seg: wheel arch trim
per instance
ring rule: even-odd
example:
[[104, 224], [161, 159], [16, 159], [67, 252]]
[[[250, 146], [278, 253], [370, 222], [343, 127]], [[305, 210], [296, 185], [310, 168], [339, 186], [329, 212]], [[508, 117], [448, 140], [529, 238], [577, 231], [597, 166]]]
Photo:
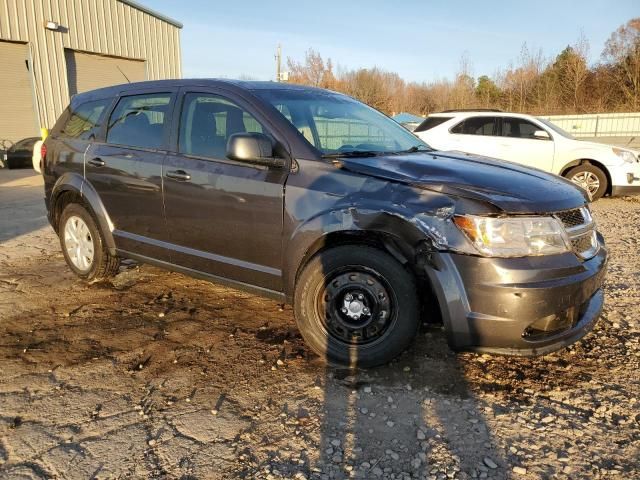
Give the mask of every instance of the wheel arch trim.
[[370, 244], [381, 247], [402, 264], [411, 264], [419, 243], [426, 239], [425, 235], [409, 220], [395, 213], [375, 211], [361, 211], [352, 209], [328, 211], [298, 226], [288, 240], [288, 247], [284, 250], [290, 254], [284, 256], [283, 281], [286, 298], [289, 300], [293, 298], [296, 282], [304, 266], [318, 252], [332, 245], [354, 243]]
[[572, 168], [588, 163], [602, 170], [606, 177], [607, 181], [607, 189], [605, 190], [605, 194], [611, 194], [612, 188], [612, 181], [611, 174], [607, 166], [601, 162], [597, 160], [590, 158], [580, 158], [567, 163], [563, 167], [560, 171], [560, 176], [567, 178], [566, 175]]
[[93, 214], [96, 220], [110, 254], [115, 255], [116, 251], [115, 241], [112, 233], [114, 229], [113, 224], [98, 194], [90, 183], [87, 182], [80, 174], [71, 172], [66, 172], [58, 178], [52, 189], [51, 198], [52, 199], [51, 208], [52, 221], [55, 226], [57, 220], [54, 216], [57, 208], [57, 203], [63, 194], [67, 192], [73, 192], [80, 196], [83, 201]]

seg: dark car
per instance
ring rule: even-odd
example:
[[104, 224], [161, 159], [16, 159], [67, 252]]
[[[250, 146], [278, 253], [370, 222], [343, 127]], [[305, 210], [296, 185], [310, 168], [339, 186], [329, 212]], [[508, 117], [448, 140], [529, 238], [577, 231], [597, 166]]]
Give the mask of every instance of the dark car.
[[442, 320], [451, 348], [526, 355], [543, 354], [575, 342], [593, 327], [602, 309], [607, 251], [593, 221], [584, 192], [561, 177], [506, 162], [463, 154], [435, 151], [388, 117], [350, 97], [320, 89], [276, 83], [209, 80], [169, 80], [115, 86], [74, 96], [44, 144], [45, 199], [51, 224], [58, 234], [68, 266], [80, 277], [92, 282], [117, 274], [120, 259], [129, 258], [292, 303], [299, 328], [308, 345], [323, 358], [340, 364], [371, 366], [390, 361], [412, 342], [422, 321]]
[[10, 146], [4, 153], [3, 162], [6, 168], [12, 169], [17, 168], [32, 168], [32, 158], [34, 146], [41, 138], [39, 137], [30, 137], [21, 140]]

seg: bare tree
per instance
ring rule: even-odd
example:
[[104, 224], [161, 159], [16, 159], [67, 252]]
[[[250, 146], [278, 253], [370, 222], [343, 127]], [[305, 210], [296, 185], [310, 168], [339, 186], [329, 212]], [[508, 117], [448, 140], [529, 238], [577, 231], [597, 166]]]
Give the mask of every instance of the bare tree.
[[288, 58], [289, 81], [331, 89], [347, 93], [380, 110], [390, 114], [402, 111], [422, 114], [454, 108], [497, 107], [512, 111], [536, 113], [559, 113], [616, 110], [638, 110], [640, 106], [640, 18], [634, 18], [611, 34], [602, 56], [604, 62], [591, 68], [588, 63], [589, 45], [584, 35], [557, 55], [553, 61], [546, 60], [541, 51], [532, 53], [524, 43], [519, 57], [504, 70], [499, 70], [491, 77], [484, 75], [475, 80], [467, 53], [461, 57], [459, 69], [453, 81], [445, 78], [427, 83], [405, 82], [398, 74], [375, 67], [355, 70], [337, 67], [335, 72], [331, 59], [324, 60], [318, 51], [309, 48], [302, 62]]
[[619, 86], [633, 109], [636, 110], [640, 107], [640, 17], [631, 20], [613, 32], [607, 41], [602, 56], [605, 62], [615, 67], [610, 71], [619, 82]]
[[289, 81], [293, 83], [297, 83], [325, 88], [333, 88], [335, 81], [332, 69], [333, 68], [331, 59], [327, 59], [326, 65], [320, 54], [313, 49], [309, 49], [306, 53], [304, 63], [298, 62], [288, 57], [287, 61], [289, 72]]

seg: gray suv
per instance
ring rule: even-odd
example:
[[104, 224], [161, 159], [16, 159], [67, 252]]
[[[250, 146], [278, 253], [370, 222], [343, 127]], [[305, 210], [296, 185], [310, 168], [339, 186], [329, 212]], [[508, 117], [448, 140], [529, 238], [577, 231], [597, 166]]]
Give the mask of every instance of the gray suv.
[[320, 89], [283, 84], [213, 80], [172, 80], [127, 84], [75, 95], [44, 143], [42, 165], [48, 218], [59, 236], [66, 263], [81, 279], [96, 281], [116, 274], [121, 259], [129, 258], [292, 303], [299, 328], [310, 348], [328, 361], [355, 366], [382, 365], [403, 351], [413, 340], [422, 321], [443, 321], [450, 347], [522, 355], [543, 354], [572, 343], [589, 331], [599, 316], [603, 303], [602, 285], [608, 256], [602, 236], [597, 233], [584, 192], [566, 180], [545, 172], [487, 158], [434, 150], [383, 114], [347, 96]]

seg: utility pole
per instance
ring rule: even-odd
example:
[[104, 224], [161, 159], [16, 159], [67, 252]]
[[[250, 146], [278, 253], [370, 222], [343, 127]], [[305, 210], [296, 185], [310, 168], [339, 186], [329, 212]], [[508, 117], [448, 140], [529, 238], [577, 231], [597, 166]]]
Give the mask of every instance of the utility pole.
[[281, 46], [282, 45], [278, 44], [277, 49], [276, 56], [275, 54], [276, 64], [276, 81], [279, 82], [281, 81]]

